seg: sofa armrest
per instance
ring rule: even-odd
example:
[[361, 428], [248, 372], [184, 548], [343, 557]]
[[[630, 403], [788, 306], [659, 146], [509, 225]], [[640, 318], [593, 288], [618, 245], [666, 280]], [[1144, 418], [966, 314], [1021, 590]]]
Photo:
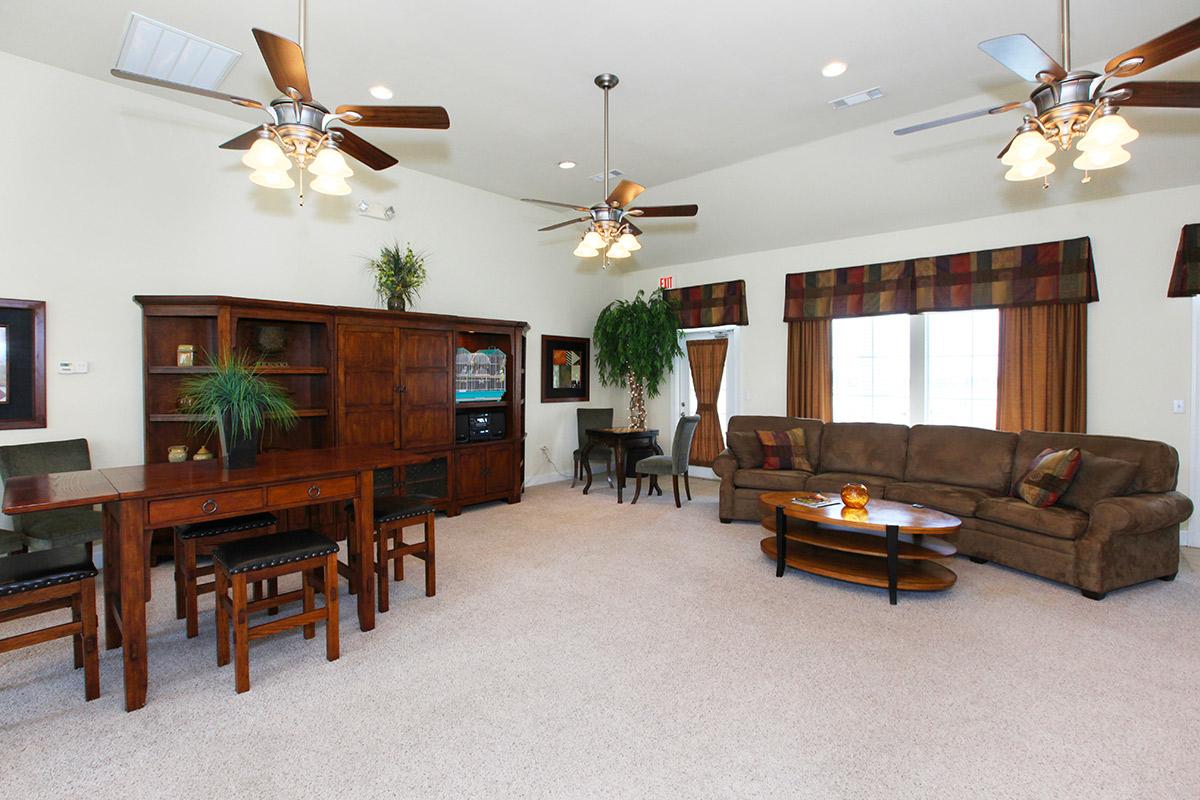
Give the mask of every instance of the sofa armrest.
[[1123, 536], [1147, 533], [1182, 523], [1190, 517], [1193, 511], [1193, 502], [1179, 491], [1166, 493], [1142, 494], [1109, 498], [1096, 503], [1091, 512], [1089, 527], [1085, 536]]
[[738, 467], [737, 459], [729, 448], [725, 448], [717, 457], [714, 461], [712, 467], [714, 473], [723, 479], [731, 478]]

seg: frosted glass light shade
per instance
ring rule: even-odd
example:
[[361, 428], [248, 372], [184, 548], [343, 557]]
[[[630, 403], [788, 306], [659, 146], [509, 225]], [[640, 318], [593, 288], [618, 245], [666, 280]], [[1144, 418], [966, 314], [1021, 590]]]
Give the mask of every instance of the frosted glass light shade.
[[585, 246], [591, 249], [598, 250], [606, 245], [604, 238], [600, 234], [593, 230], [589, 230], [585, 235], [582, 241]]
[[1093, 147], [1087, 150], [1072, 163], [1076, 169], [1091, 171], [1112, 168], [1123, 164], [1130, 160], [1131, 154], [1118, 145], [1106, 147]]
[[1005, 174], [1005, 179], [1011, 181], [1021, 181], [1041, 178], [1055, 172], [1054, 164], [1044, 158], [1040, 160], [1028, 161], [1014, 165]]
[[598, 257], [598, 250], [586, 246], [585, 242], [581, 242], [573, 252], [573, 255], [583, 258]]
[[611, 244], [607, 251], [607, 255], [609, 258], [618, 259], [628, 258], [630, 255], [629, 251], [622, 246], [619, 242]]
[[289, 189], [295, 187], [295, 182], [291, 179], [286, 170], [266, 170], [260, 169], [251, 173], [249, 177], [251, 181], [258, 185], [268, 188], [283, 189]]
[[1087, 133], [1076, 145], [1079, 150], [1085, 151], [1097, 148], [1121, 146], [1138, 139], [1139, 133], [1129, 125], [1124, 118], [1116, 114], [1108, 114], [1095, 120], [1088, 129]]
[[272, 138], [258, 138], [242, 158], [242, 163], [254, 170], [277, 171], [286, 171], [290, 166], [290, 162], [277, 143]]
[[343, 178], [334, 176], [322, 175], [313, 180], [310, 187], [317, 192], [328, 195], [340, 196], [349, 194], [351, 190], [350, 186]]
[[1014, 166], [1028, 162], [1038, 162], [1046, 159], [1055, 152], [1054, 145], [1050, 142], [1040, 133], [1036, 131], [1026, 131], [1019, 134], [1012, 142], [1001, 160], [1004, 165]]
[[638, 250], [642, 247], [636, 236], [631, 233], [625, 233], [618, 239], [617, 243], [623, 247], [626, 251], [633, 252]]
[[309, 172], [314, 175], [335, 178], [346, 178], [352, 176], [353, 172], [347, 164], [341, 152], [331, 147], [324, 147], [319, 152], [314, 160], [308, 167]]

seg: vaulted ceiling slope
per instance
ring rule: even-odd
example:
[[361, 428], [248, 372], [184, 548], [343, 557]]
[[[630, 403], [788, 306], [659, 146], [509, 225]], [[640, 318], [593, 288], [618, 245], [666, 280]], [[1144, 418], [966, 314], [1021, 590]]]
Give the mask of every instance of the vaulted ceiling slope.
[[[398, 3], [393, 0], [308, 0], [307, 62], [322, 84], [313, 90], [343, 102], [373, 102], [367, 87], [383, 83], [395, 91], [394, 104], [446, 105], [453, 124], [447, 133], [387, 130], [374, 141], [409, 167], [506, 195], [588, 198], [599, 193], [588, 177], [600, 171], [599, 113], [591, 77], [609, 69], [622, 77], [613, 97], [613, 165], [648, 187], [646, 203], [698, 202], [704, 212], [693, 221], [656, 226], [655, 246], [640, 250], [628, 268], [644, 268], [739, 252], [914, 226], [1200, 181], [1200, 112], [1137, 108], [1135, 124], [1143, 133], [1130, 164], [1081, 187], [1067, 166], [1047, 193], [1031, 184], [1006, 185], [994, 156], [1019, 122], [1019, 114], [986, 118], [901, 139], [890, 135], [895, 126], [1024, 96], [1029, 91], [975, 47], [979, 40], [1024, 31], [1054, 54], [1059, 39], [1055, 0], [966, 3], [948, 0], [883, 3], [864, 0], [814, 4], [782, 0], [699, 4], [686, 0], [655, 0], [599, 27], [593, 6], [520, 0], [503, 3]], [[252, 97], [274, 97], [249, 30], [255, 26], [295, 39], [298, 17], [296, 0], [197, 3], [192, 0], [143, 0], [135, 9], [117, 0], [6, 0], [0, 6], [0, 49], [106, 81], [131, 9], [245, 53], [221, 89]], [[1073, 5], [1073, 61], [1090, 65], [1196, 16], [1194, 0], [1145, 0], [1134, 7], [1117, 0], [1077, 0]], [[252, 111], [148, 87], [137, 88], [228, 115], [231, 137], [259, 120]], [[1154, 72], [1154, 79], [1200, 80], [1200, 54], [1194, 53]], [[834, 112], [826, 101], [878, 85], [886, 97], [862, 106]], [[822, 78], [819, 67], [836, 58], [851, 65], [841, 78]], [[555, 167], [563, 158], [579, 162], [573, 171]]]

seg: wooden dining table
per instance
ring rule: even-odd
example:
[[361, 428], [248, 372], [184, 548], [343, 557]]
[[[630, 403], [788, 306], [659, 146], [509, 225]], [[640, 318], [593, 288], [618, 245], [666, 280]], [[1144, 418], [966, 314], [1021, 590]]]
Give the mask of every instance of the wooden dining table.
[[[587, 495], [594, 480], [589, 459], [591, 451], [598, 444], [610, 447], [614, 453], [615, 480], [618, 504], [623, 503], [623, 493], [626, 483], [626, 453], [639, 448], [651, 450], [660, 456], [664, 452], [657, 442], [658, 430], [654, 429], [627, 427], [587, 428], [588, 440], [580, 454], [580, 461], [584, 466], [586, 474], [586, 482], [582, 494]], [[662, 494], [655, 479], [651, 485], [651, 490]]]
[[2, 510], [10, 515], [102, 504], [104, 523], [104, 561], [103, 578], [106, 649], [123, 648], [125, 705], [128, 712], [146, 704], [148, 686], [146, 609], [148, 580], [147, 531], [188, 523], [338, 501], [353, 501], [355, 525], [350, 532], [356, 545], [354, 582], [361, 630], [371, 630], [375, 623], [373, 471], [429, 461], [427, 456], [384, 446], [354, 446], [262, 453], [253, 467], [229, 470], [219, 461], [151, 464], [9, 478], [5, 485]]

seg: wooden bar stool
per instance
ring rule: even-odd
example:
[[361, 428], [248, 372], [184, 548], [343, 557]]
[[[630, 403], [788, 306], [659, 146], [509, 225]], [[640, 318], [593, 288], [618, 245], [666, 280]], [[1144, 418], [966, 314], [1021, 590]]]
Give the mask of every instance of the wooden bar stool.
[[[404, 556], [413, 556], [425, 561], [425, 588], [427, 597], [435, 596], [436, 590], [434, 508], [426, 498], [389, 496], [374, 498], [374, 523], [376, 547], [375, 569], [378, 582], [378, 611], [383, 612], [389, 611], [388, 563], [393, 562], [394, 581], [404, 581]], [[405, 543], [403, 539], [404, 528], [423, 524], [424, 540], [416, 543]], [[339, 569], [343, 575], [353, 575], [353, 568], [339, 563]], [[353, 565], [358, 555], [351, 549], [349, 556]], [[353, 519], [353, 503], [346, 505], [349, 515]], [[390, 538], [394, 544], [387, 544]]]
[[[212, 549], [221, 544], [261, 535], [275, 533], [278, 520], [274, 514], [264, 512], [256, 514], [179, 526], [174, 529], [174, 558], [177, 619], [186, 619], [187, 638], [198, 637], [198, 596], [215, 590], [215, 582], [198, 583], [198, 578], [213, 575], [213, 566], [198, 564], [199, 556], [211, 554]], [[261, 581], [254, 584], [254, 600], [262, 599], [263, 594]], [[268, 584], [268, 594], [277, 594], [277, 579], [271, 579]], [[272, 607], [271, 613], [277, 613], [277, 607]]]
[[84, 669], [85, 697], [88, 702], [100, 696], [99, 661], [97, 640], [98, 626], [96, 607], [95, 578], [97, 571], [84, 545], [10, 555], [0, 558], [0, 623], [65, 608], [71, 608], [72, 621], [0, 639], [0, 654], [68, 636], [74, 639], [74, 667]]
[[[213, 551], [216, 602], [217, 666], [226, 666], [230, 660], [230, 618], [233, 623], [236, 692], [241, 693], [249, 691], [249, 641], [302, 626], [305, 640], [314, 638], [317, 621], [325, 622], [327, 659], [334, 662], [339, 656], [337, 585], [337, 543], [309, 529], [304, 529], [233, 541], [217, 546]], [[246, 596], [249, 582], [273, 579], [292, 573], [301, 573], [302, 589], [252, 601]], [[249, 613], [272, 606], [297, 601], [303, 601], [303, 613], [278, 618], [253, 626], [248, 625]], [[318, 583], [323, 588], [324, 607], [315, 609], [315, 588]]]

